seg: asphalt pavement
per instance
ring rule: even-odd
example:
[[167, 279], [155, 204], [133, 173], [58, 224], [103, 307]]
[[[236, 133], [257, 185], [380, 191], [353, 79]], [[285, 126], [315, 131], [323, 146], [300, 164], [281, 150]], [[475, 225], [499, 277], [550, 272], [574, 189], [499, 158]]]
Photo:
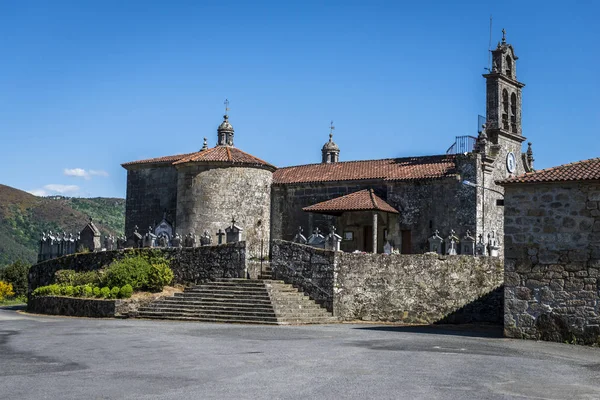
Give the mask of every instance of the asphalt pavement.
[[343, 324], [310, 326], [267, 326], [138, 320], [92, 319], [26, 315], [13, 308], [0, 308], [0, 399], [360, 399], [600, 399], [600, 349], [566, 344], [504, 339], [497, 329], [469, 329], [462, 327], [403, 327], [388, 325]]

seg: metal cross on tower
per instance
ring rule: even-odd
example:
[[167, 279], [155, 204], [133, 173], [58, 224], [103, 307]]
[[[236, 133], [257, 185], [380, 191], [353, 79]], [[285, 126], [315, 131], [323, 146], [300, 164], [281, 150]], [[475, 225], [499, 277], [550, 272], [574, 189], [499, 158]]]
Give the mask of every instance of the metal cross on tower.
[[335, 130], [335, 125], [334, 127], [333, 122], [332, 120], [330, 123], [330, 135], [334, 134], [333, 133], [334, 128]]
[[229, 104], [229, 100], [227, 99], [226, 98], [224, 102], [225, 108], [225, 113], [227, 116], [229, 109], [230, 111]]
[[502, 39], [502, 43], [506, 43], [506, 31], [503, 27], [502, 32], [503, 36]]

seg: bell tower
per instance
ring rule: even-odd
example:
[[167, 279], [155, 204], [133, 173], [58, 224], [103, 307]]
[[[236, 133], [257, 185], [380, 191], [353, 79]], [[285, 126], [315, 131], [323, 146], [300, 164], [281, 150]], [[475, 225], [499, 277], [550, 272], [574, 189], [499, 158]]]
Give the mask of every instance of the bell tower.
[[522, 89], [525, 85], [517, 80], [517, 58], [512, 45], [506, 42], [506, 32], [503, 28], [503, 36], [496, 49], [492, 51], [492, 67], [489, 73], [482, 75], [486, 80], [486, 132], [491, 143], [498, 144], [500, 137], [521, 143], [526, 139], [522, 136], [521, 119]]

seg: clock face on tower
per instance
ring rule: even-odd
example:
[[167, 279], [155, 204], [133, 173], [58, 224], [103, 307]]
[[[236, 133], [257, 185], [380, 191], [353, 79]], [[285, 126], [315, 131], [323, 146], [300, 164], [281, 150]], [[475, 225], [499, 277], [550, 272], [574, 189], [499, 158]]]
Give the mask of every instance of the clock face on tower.
[[514, 153], [510, 152], [507, 154], [506, 163], [506, 167], [509, 173], [514, 173], [514, 172], [516, 168], [516, 161]]

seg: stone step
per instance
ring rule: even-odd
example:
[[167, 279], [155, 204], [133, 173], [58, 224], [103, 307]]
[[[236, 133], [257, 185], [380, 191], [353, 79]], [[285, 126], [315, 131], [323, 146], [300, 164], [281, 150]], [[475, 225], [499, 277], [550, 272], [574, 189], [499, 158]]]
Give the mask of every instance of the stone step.
[[242, 292], [238, 293], [222, 292], [217, 293], [211, 292], [185, 292], [183, 293], [175, 293], [175, 297], [182, 298], [227, 298], [250, 299], [255, 299], [259, 300], [262, 299], [269, 300], [270, 298], [268, 293], [256, 293], [258, 294], [250, 293], [250, 294]]
[[147, 312], [154, 313], [160, 313], [171, 314], [176, 313], [200, 315], [204, 316], [213, 315], [244, 317], [250, 316], [264, 318], [277, 318], [273, 309], [252, 311], [245, 310], [225, 309], [220, 308], [214, 309], [209, 307], [201, 309], [184, 307], [168, 307], [164, 308], [160, 307], [144, 307], [139, 310], [140, 314], [143, 314]]
[[205, 315], [201, 313], [189, 312], [160, 312], [144, 311], [137, 314], [142, 318], [162, 318], [166, 317], [169, 318], [180, 317], [204, 319], [212, 319], [224, 321], [230, 320], [247, 322], [250, 321], [273, 322], [277, 323], [277, 318], [274, 316], [253, 316], [231, 315], [225, 315], [215, 314]]
[[195, 322], [216, 323], [225, 323], [248, 324], [277, 325], [281, 325], [277, 322], [270, 321], [252, 320], [240, 320], [225, 318], [227, 319], [215, 318], [191, 317], [179, 316], [153, 315], [140, 315], [139, 318], [152, 319], [170, 320], [183, 321]]
[[209, 282], [199, 285], [193, 285], [188, 288], [198, 288], [210, 286], [229, 287], [253, 288], [264, 288], [264, 281], [257, 281], [255, 282], [246, 282], [242, 281], [236, 282]]

